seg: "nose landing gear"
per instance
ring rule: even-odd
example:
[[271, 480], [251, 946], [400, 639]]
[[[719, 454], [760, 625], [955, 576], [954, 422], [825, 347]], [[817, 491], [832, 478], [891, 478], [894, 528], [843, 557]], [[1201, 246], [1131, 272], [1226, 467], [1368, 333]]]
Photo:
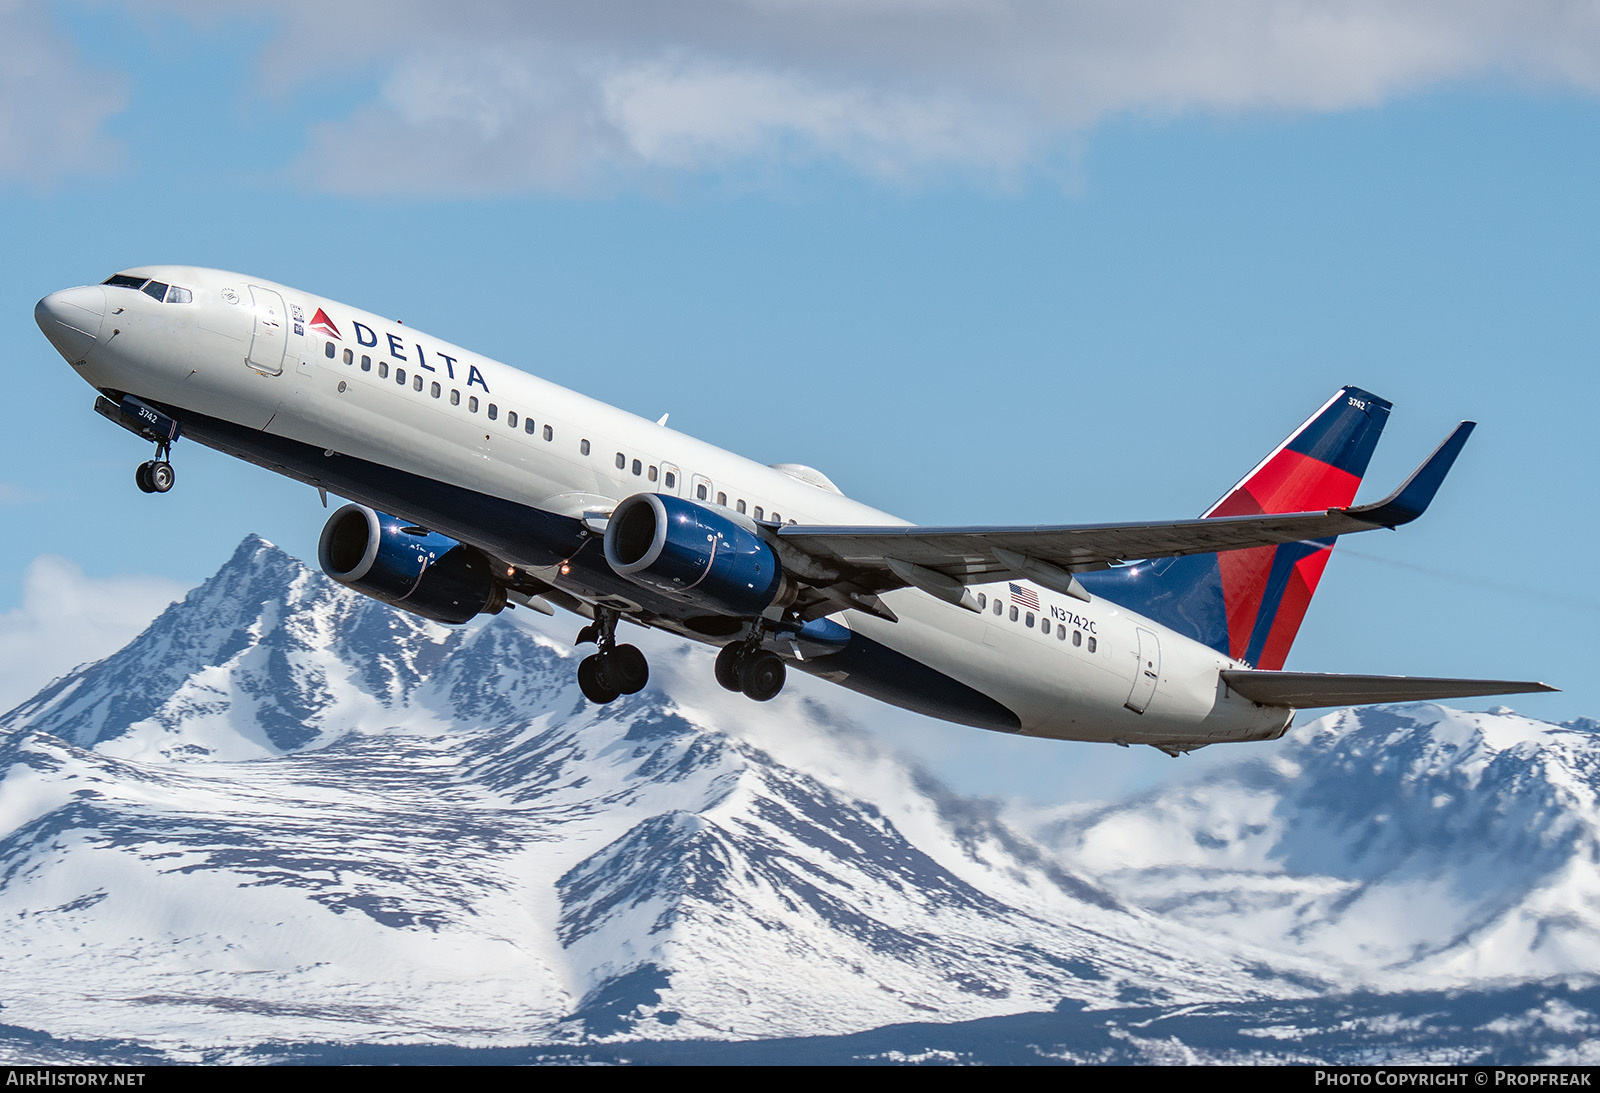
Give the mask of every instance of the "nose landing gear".
[[615, 610], [597, 606], [595, 622], [582, 628], [577, 638], [577, 643], [595, 642], [599, 651], [580, 662], [577, 675], [580, 691], [592, 702], [603, 705], [613, 701], [621, 695], [637, 693], [647, 684], [649, 676], [648, 662], [640, 649], [630, 644], [616, 645], [614, 632], [619, 616]]
[[178, 422], [166, 413], [132, 395], [124, 395], [118, 403], [102, 395], [96, 398], [95, 411], [123, 428], [156, 445], [155, 458], [138, 465], [134, 480], [143, 493], [165, 493], [171, 490], [175, 482], [175, 473], [170, 461], [171, 444], [180, 436], [181, 430]]

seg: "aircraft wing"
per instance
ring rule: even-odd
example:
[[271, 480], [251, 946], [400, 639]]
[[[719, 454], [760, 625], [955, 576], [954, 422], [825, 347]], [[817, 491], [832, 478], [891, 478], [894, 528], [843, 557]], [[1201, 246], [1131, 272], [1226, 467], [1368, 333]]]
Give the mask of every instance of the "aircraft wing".
[[1382, 527], [1393, 528], [1418, 518], [1426, 509], [1476, 424], [1463, 421], [1396, 491], [1377, 503], [1320, 512], [1250, 515], [1163, 522], [1023, 527], [825, 526], [789, 525], [777, 530], [777, 539], [837, 574], [837, 583], [854, 596], [913, 585], [952, 602], [962, 602], [963, 585], [1012, 578], [1026, 578], [1069, 595], [1086, 596], [1070, 575], [1132, 560], [1217, 552], [1320, 539]]
[[1540, 682], [1359, 675], [1228, 669], [1220, 673], [1224, 682], [1241, 696], [1263, 705], [1298, 709], [1378, 703], [1427, 701], [1438, 699], [1552, 691], [1556, 689]]

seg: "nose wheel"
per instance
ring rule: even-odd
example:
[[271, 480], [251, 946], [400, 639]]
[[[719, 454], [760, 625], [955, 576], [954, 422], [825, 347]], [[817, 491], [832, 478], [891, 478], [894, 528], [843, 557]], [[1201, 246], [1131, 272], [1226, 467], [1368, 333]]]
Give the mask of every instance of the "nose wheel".
[[175, 482], [175, 472], [170, 462], [163, 460], [152, 460], [140, 464], [136, 469], [136, 484], [143, 493], [165, 493], [171, 490]]
[[648, 660], [637, 647], [630, 644], [616, 645], [614, 632], [619, 615], [613, 610], [598, 607], [595, 623], [585, 626], [579, 633], [577, 643], [595, 642], [599, 651], [580, 662], [577, 675], [580, 690], [590, 701], [600, 705], [610, 703], [622, 695], [636, 693], [644, 688], [649, 678]]
[[157, 444], [156, 458], [141, 464], [137, 467], [135, 477], [138, 488], [145, 493], [165, 493], [171, 490], [175, 483], [175, 471], [170, 462], [170, 442], [163, 441]]

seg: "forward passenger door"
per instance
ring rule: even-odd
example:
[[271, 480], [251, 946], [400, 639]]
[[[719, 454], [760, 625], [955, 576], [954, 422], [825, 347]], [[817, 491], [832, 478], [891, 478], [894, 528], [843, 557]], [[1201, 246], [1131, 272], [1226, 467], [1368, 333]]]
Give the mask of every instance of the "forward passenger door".
[[255, 285], [249, 285], [254, 316], [254, 328], [246, 363], [252, 368], [267, 375], [278, 375], [282, 372], [287, 340], [286, 320], [287, 314], [282, 296], [276, 291]]

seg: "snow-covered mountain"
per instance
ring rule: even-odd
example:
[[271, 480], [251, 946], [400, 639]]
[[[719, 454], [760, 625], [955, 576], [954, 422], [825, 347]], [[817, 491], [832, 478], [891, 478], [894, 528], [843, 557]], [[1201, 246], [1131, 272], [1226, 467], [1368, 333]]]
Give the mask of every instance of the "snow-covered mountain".
[[707, 650], [654, 633], [630, 633], [651, 655], [652, 684], [642, 693], [598, 709], [578, 694], [571, 647], [511, 612], [465, 629], [436, 626], [350, 592], [254, 537], [217, 573], [116, 655], [74, 671], [0, 719], [0, 1023], [67, 1041], [117, 1041], [166, 1054], [287, 1044], [542, 1045], [852, 1034], [901, 1022], [952, 1022], [1132, 1006], [1271, 1005], [1359, 987], [1448, 987], [1485, 978], [1600, 972], [1595, 919], [1595, 729], [1422, 707], [1338, 714], [1199, 777], [1112, 807], [1027, 813], [955, 794], [856, 727], [854, 696], [798, 675], [774, 703], [757, 706], [714, 685]]
[[759, 708], [714, 686], [703, 649], [647, 634], [655, 680], [640, 696], [597, 709], [576, 691], [571, 649], [505, 615], [455, 631], [408, 616], [343, 589], [255, 538], [214, 576], [119, 653], [59, 680], [0, 720], [0, 997], [4, 1020], [66, 1036], [118, 1034], [148, 1042], [419, 1038], [461, 1043], [516, 1043], [583, 1036], [746, 1037], [858, 1030], [909, 1019], [951, 1020], [1129, 998], [1191, 1001], [1303, 993], [1310, 962], [1277, 961], [1129, 908], [1002, 823], [994, 806], [959, 798], [853, 729], [826, 705], [828, 687], [801, 680], [776, 702]]
[[1113, 806], [1079, 811], [1035, 825], [1035, 835], [1059, 848], [1065, 866], [1095, 878], [1124, 901], [1172, 921], [1302, 954], [1317, 954], [1348, 976], [1394, 988], [1600, 971], [1600, 725], [1586, 718], [1559, 726], [1520, 717], [1506, 709], [1481, 714], [1422, 705], [1341, 711], [1295, 731], [1277, 749], [1263, 749], [1186, 783], [1169, 785]]

